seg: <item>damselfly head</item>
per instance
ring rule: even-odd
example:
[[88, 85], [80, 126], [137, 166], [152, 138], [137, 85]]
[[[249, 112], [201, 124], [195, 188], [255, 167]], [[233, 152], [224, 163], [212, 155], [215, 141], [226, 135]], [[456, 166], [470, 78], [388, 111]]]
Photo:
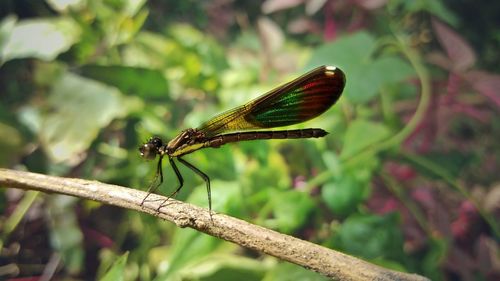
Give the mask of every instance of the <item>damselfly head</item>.
[[162, 140], [158, 137], [156, 137], [156, 136], [149, 139], [148, 142], [144, 143], [143, 145], [139, 147], [140, 156], [146, 159], [151, 160], [155, 159], [155, 158], [157, 154], [161, 154], [160, 150], [163, 145], [163, 144]]

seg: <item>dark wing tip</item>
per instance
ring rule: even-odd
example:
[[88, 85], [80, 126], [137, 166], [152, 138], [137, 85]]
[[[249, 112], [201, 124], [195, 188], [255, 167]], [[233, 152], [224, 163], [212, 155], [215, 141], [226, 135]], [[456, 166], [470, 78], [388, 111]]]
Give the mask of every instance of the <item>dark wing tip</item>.
[[339, 85], [341, 88], [342, 91], [345, 86], [346, 80], [346, 78], [345, 73], [339, 68], [334, 66], [330, 66], [324, 65], [322, 67], [325, 75], [330, 77], [334, 77], [337, 79], [339, 79]]

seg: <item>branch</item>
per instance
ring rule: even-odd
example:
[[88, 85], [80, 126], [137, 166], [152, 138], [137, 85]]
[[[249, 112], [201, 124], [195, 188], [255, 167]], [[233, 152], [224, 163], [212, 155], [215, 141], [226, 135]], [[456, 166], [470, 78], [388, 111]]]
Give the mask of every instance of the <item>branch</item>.
[[418, 275], [392, 271], [347, 255], [291, 236], [286, 235], [231, 217], [222, 214], [214, 213], [212, 221], [207, 210], [196, 206], [172, 199], [169, 199], [170, 204], [157, 212], [158, 205], [165, 197], [151, 193], [149, 198], [153, 199], [141, 206], [142, 199], [147, 195], [142, 191], [115, 185], [105, 184], [96, 181], [68, 178], [64, 178], [14, 170], [0, 169], [0, 186], [29, 190], [36, 190], [49, 193], [57, 193], [69, 195], [143, 212], [174, 223], [180, 227], [189, 227], [205, 233], [278, 258], [301, 266], [337, 280], [429, 280]]

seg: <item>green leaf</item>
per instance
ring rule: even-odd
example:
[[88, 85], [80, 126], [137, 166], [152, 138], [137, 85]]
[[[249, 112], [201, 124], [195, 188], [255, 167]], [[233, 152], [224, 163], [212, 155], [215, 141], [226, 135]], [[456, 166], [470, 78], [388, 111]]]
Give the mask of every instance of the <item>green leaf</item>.
[[[459, 21], [452, 11], [445, 6], [442, 1], [429, 0], [407, 1], [400, 0], [396, 1], [389, 1], [388, 6], [389, 10], [393, 13], [401, 14], [402, 12], [408, 14], [414, 14], [422, 12], [428, 12], [444, 20], [450, 24], [456, 26]], [[399, 8], [402, 6], [404, 11]]]
[[439, 237], [431, 237], [428, 241], [428, 250], [425, 254], [421, 261], [423, 273], [432, 280], [446, 280], [442, 271], [439, 265], [442, 264], [449, 254], [451, 250], [452, 245], [450, 245], [450, 241], [445, 237], [437, 238]]
[[381, 86], [388, 84], [397, 83], [410, 77], [415, 75], [415, 71], [410, 65], [399, 58], [394, 56], [384, 56], [374, 61], [370, 68], [380, 74], [375, 77], [381, 80], [377, 83]]
[[396, 83], [414, 74], [413, 69], [406, 63], [397, 57], [393, 56], [383, 56], [375, 58], [373, 56], [377, 46], [375, 38], [368, 33], [364, 32], [359, 32], [354, 34], [340, 38], [336, 41], [322, 45], [314, 52], [308, 65], [309, 69], [322, 64], [329, 64], [340, 67], [346, 74], [346, 87], [344, 91], [346, 97], [353, 102], [358, 103], [367, 102], [377, 95], [380, 87], [388, 83]]
[[217, 252], [205, 258], [198, 263], [185, 267], [175, 276], [179, 280], [197, 280], [212, 281], [237, 280], [254, 281], [262, 280], [264, 273], [267, 269], [266, 263], [257, 259], [244, 257], [231, 253], [223, 253]]
[[146, 0], [127, 0], [129, 1], [124, 1], [122, 2], [124, 6], [122, 8], [126, 15], [130, 17], [137, 15], [141, 10], [144, 6], [146, 2]]
[[86, 5], [85, 1], [77, 0], [72, 1], [62, 0], [45, 0], [46, 4], [50, 6], [50, 8], [56, 11], [61, 14], [67, 13], [69, 11], [77, 11], [81, 10], [85, 8], [84, 5]]
[[397, 260], [401, 261], [401, 259], [404, 255], [403, 250], [403, 237], [399, 225], [399, 216], [395, 213], [382, 216], [372, 215], [354, 215], [345, 220], [335, 238], [335, 246], [341, 250], [354, 255], [368, 259], [383, 258]]
[[[346, 73], [346, 86], [343, 94], [353, 102], [366, 100], [375, 95], [377, 88], [372, 85], [377, 82], [373, 74], [370, 74], [370, 57], [376, 46], [375, 40], [373, 36], [366, 32], [359, 32], [354, 34], [340, 38], [334, 42], [325, 44], [319, 47], [313, 54], [307, 68], [311, 68], [325, 64], [337, 66], [341, 68]], [[363, 81], [363, 83], [358, 83], [355, 81]]]
[[18, 130], [18, 128], [14, 127], [9, 124], [4, 123], [0, 120], [0, 136], [9, 136], [0, 138], [0, 166], [5, 167], [9, 166], [9, 163], [13, 163], [13, 161], [22, 155], [23, 147], [23, 138], [21, 134]]
[[189, 266], [197, 263], [212, 252], [216, 250], [217, 247], [221, 245], [223, 241], [214, 237], [209, 236], [192, 229], [176, 229], [175, 234], [172, 240], [170, 252], [170, 256], [162, 258], [170, 261], [168, 269], [165, 273], [158, 276], [157, 280], [163, 280]]
[[52, 246], [61, 256], [66, 268], [69, 272], [74, 274], [81, 271], [84, 261], [84, 254], [85, 254], [83, 245], [84, 241], [84, 237], [78, 224], [78, 220], [74, 211], [74, 205], [77, 199], [73, 197], [59, 195], [51, 196], [46, 203], [46, 209], [49, 221], [48, 226], [50, 226], [50, 241]]
[[358, 119], [351, 123], [346, 132], [344, 138], [344, 145], [340, 156], [342, 160], [353, 156], [369, 146], [385, 139], [390, 135], [390, 130], [381, 123], [377, 123], [369, 121], [362, 119]]
[[125, 267], [127, 260], [128, 256], [128, 252], [126, 252], [126, 253], [119, 257], [114, 263], [109, 270], [100, 280], [103, 281], [119, 281], [124, 280]]
[[340, 164], [334, 168], [332, 179], [325, 184], [321, 190], [321, 194], [322, 198], [326, 204], [333, 213], [340, 216], [345, 216], [357, 210], [358, 205], [368, 198], [371, 192], [371, 184], [373, 172], [379, 167], [379, 162], [375, 157], [370, 157], [361, 162], [348, 166]]
[[[168, 257], [160, 257], [170, 261], [168, 269], [165, 273], [158, 277], [158, 280], [162, 280], [196, 264], [205, 258], [217, 249], [223, 244], [221, 240], [207, 235], [191, 229], [176, 229]], [[233, 215], [241, 213], [241, 192], [239, 187], [236, 183], [232, 182], [212, 181], [212, 195], [214, 211], [229, 213]], [[204, 181], [202, 184], [194, 188], [187, 201], [200, 206], [208, 206], [207, 198], [207, 194]]]
[[318, 65], [327, 64], [336, 65], [346, 70], [353, 70], [352, 65], [360, 64], [369, 59], [376, 46], [375, 39], [371, 34], [364, 32], [359, 32], [340, 38], [333, 42], [324, 44], [315, 50], [308, 64], [308, 68], [313, 68]]
[[[281, 154], [278, 153], [276, 149], [272, 149], [272, 143], [268, 142], [244, 142], [239, 145], [243, 152], [247, 162], [244, 167], [238, 167], [237, 171], [241, 171], [241, 182], [244, 186], [246, 193], [252, 196], [260, 191], [269, 189], [270, 187], [273, 189], [287, 189], [291, 184], [288, 170], [288, 166]], [[266, 203], [261, 201], [261, 203]]]
[[167, 81], [159, 71], [150, 69], [137, 67], [119, 66], [120, 65], [112, 66], [88, 65], [81, 68], [82, 75], [118, 88], [124, 94], [146, 97], [168, 97], [169, 88], [167, 82]]
[[322, 187], [321, 192], [322, 198], [331, 211], [336, 215], [341, 216], [345, 216], [355, 211], [357, 207], [368, 195], [370, 189], [369, 178], [365, 178], [357, 177], [357, 174], [353, 174], [345, 171], [341, 176], [327, 183]]
[[20, 21], [14, 26], [2, 45], [0, 51], [0, 56], [2, 63], [15, 58], [26, 58], [31, 57], [49, 61], [54, 59], [61, 53], [66, 51], [79, 39], [81, 32], [80, 28], [72, 19], [61, 17], [54, 19], [43, 19], [43, 18]]
[[11, 33], [15, 26], [17, 21], [17, 17], [11, 15], [4, 18], [0, 23], [0, 50], [3, 50], [5, 44], [9, 38]]
[[[214, 211], [221, 212], [237, 216], [241, 215], [243, 203], [241, 201], [241, 187], [237, 182], [233, 182], [214, 180], [211, 183], [211, 187], [212, 207]], [[208, 208], [208, 203], [206, 186], [205, 182], [200, 179], [202, 183], [194, 188], [187, 201], [198, 206], [202, 206]], [[186, 176], [192, 170], [186, 170]], [[194, 173], [192, 176], [197, 177]]]
[[70, 160], [76, 160], [77, 155], [85, 151], [96, 137], [101, 129], [109, 124], [113, 119], [123, 115], [125, 112], [119, 91], [115, 88], [107, 86], [93, 80], [86, 79], [70, 73], [66, 73], [54, 84], [48, 100], [49, 110], [45, 115], [43, 119], [40, 134], [40, 138], [43, 146], [49, 157], [55, 162], [73, 162]]
[[266, 225], [285, 233], [291, 233], [305, 224], [306, 220], [313, 209], [315, 205], [309, 194], [294, 190], [281, 191], [277, 190], [270, 190], [270, 198], [272, 206], [273, 219], [266, 220]]
[[294, 281], [298, 280], [315, 281], [325, 281], [329, 279], [313, 271], [304, 268], [294, 264], [283, 262], [277, 265], [274, 269], [268, 272], [263, 280], [264, 281]]

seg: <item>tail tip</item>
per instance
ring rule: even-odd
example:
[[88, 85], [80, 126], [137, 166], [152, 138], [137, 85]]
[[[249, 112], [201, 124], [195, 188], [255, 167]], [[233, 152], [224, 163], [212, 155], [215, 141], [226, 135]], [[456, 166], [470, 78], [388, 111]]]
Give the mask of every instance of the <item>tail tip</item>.
[[323, 137], [327, 135], [328, 134], [329, 134], [328, 132], [322, 129], [318, 129], [316, 132], [315, 137]]

